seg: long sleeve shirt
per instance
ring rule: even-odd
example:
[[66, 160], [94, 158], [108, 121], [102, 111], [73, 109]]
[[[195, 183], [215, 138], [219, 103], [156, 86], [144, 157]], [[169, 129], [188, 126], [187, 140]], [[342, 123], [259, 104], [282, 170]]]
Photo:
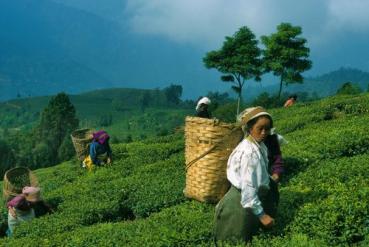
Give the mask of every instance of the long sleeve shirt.
[[255, 215], [259, 215], [263, 213], [263, 210], [261, 202], [258, 196], [258, 192], [261, 187], [269, 188], [269, 176], [267, 168], [268, 168], [268, 154], [267, 147], [262, 143], [258, 143], [250, 136], [240, 142], [231, 154], [228, 160], [227, 167], [227, 177], [233, 186], [241, 190], [241, 205], [245, 208], [250, 208]]
[[18, 195], [12, 199], [7, 203], [7, 207], [13, 207], [20, 210], [25, 211], [27, 211], [31, 209], [31, 204], [28, 202], [23, 194], [19, 194], [21, 195]]
[[280, 148], [280, 146], [277, 133], [272, 135], [269, 135], [264, 142], [268, 150], [269, 167], [268, 171], [270, 171], [270, 174], [277, 174], [280, 176], [283, 174], [284, 170], [284, 165]]
[[94, 164], [100, 165], [101, 162], [100, 161], [98, 158], [99, 155], [106, 153], [108, 157], [111, 157], [112, 152], [110, 146], [108, 142], [104, 143], [106, 144], [101, 144], [96, 141], [93, 141], [90, 146], [90, 156], [93, 163]]

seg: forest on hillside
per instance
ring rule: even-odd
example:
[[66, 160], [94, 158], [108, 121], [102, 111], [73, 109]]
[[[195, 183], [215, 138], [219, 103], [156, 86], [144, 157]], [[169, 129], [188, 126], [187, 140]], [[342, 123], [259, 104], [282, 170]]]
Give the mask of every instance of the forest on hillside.
[[[1, 152], [0, 159], [0, 175], [10, 168], [21, 165], [34, 169], [51, 166], [74, 157], [70, 135], [73, 130], [80, 128], [105, 129], [112, 135], [112, 143], [127, 143], [157, 136], [164, 136], [172, 134], [183, 126], [185, 116], [194, 114], [196, 102], [191, 100], [181, 100], [182, 87], [178, 85], [171, 85], [161, 90], [123, 89], [97, 90], [79, 95], [67, 95], [62, 93], [52, 97], [40, 97], [10, 101], [0, 104], [0, 112], [3, 117], [0, 123], [0, 148]], [[207, 95], [212, 102], [209, 109], [213, 116], [225, 122], [234, 122], [237, 111], [237, 101], [227, 93], [209, 92]], [[283, 93], [281, 98], [276, 95], [271, 95], [265, 92], [261, 94], [250, 103], [244, 103], [241, 107], [260, 105], [267, 108], [280, 108], [289, 95]], [[363, 91], [353, 83], [346, 83], [335, 93], [345, 95], [358, 95]], [[317, 98], [308, 97], [305, 92], [296, 93], [299, 102], [310, 102]]]

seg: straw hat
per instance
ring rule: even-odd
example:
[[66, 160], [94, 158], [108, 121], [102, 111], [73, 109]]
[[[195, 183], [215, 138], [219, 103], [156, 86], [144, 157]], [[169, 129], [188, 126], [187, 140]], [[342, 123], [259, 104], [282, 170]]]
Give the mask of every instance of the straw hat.
[[241, 124], [241, 125], [245, 125], [251, 120], [263, 115], [268, 116], [271, 118], [271, 116], [263, 107], [257, 106], [255, 107], [251, 107], [246, 109], [239, 114], [237, 118], [238, 122], [242, 123]]
[[40, 188], [38, 187], [29, 187], [27, 186], [23, 188], [22, 192], [25, 196], [26, 200], [32, 202], [36, 202], [41, 200], [40, 195]]

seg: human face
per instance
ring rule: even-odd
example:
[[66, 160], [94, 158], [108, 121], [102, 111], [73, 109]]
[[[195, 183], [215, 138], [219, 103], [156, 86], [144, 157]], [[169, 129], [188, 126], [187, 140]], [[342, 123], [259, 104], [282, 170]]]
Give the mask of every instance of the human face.
[[259, 143], [265, 140], [266, 138], [270, 133], [271, 126], [271, 122], [269, 118], [264, 116], [261, 116], [257, 121], [251, 128], [249, 132], [252, 137]]

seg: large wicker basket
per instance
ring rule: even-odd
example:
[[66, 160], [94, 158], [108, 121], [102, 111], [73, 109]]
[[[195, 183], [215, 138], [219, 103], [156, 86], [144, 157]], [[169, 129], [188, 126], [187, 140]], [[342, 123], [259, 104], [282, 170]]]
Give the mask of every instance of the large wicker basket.
[[242, 138], [243, 134], [241, 127], [235, 124], [227, 124], [215, 119], [209, 119], [194, 117], [186, 117], [185, 134], [185, 149], [186, 171], [186, 186], [184, 192], [186, 197], [195, 199], [202, 202], [216, 203], [222, 198], [229, 188], [230, 185], [226, 177], [226, 171], [227, 161], [230, 154]]
[[22, 191], [23, 187], [27, 186], [38, 187], [38, 182], [36, 177], [32, 172], [31, 170], [26, 167], [16, 167], [7, 171], [4, 176], [3, 185], [3, 196], [6, 201], [9, 197], [13, 197], [17, 195], [22, 193]]
[[89, 146], [93, 139], [92, 135], [94, 131], [93, 129], [89, 129], [85, 128], [87, 129], [79, 129], [72, 132], [71, 136], [72, 140], [77, 156], [77, 158], [81, 161], [83, 161], [89, 153]]

